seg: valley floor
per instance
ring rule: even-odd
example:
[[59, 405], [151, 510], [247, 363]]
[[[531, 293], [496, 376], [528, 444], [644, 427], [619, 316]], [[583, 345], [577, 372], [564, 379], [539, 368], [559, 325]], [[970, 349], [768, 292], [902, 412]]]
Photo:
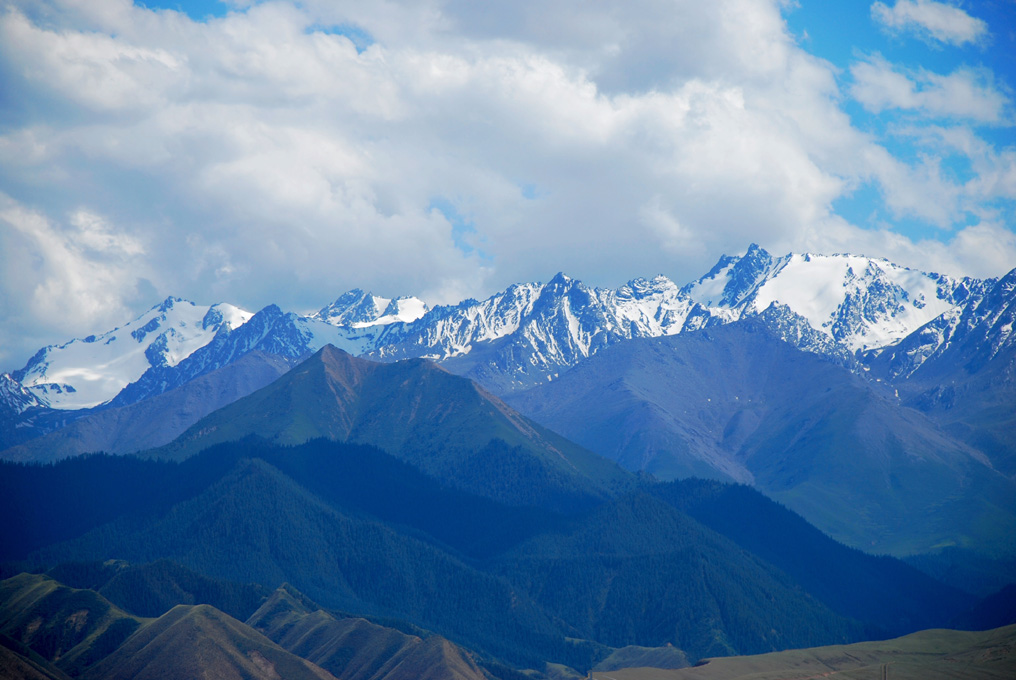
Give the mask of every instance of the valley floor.
[[810, 680], [824, 678], [847, 680], [998, 680], [1016, 677], [1016, 625], [981, 632], [929, 630], [886, 641], [831, 646], [759, 655], [708, 659], [693, 667], [673, 670], [638, 668], [592, 673], [593, 680], [749, 680]]

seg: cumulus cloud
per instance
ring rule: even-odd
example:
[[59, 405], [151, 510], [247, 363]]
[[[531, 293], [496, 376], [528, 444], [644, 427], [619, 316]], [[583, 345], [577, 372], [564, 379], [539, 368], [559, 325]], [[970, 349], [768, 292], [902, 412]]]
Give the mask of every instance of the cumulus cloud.
[[973, 17], [962, 9], [953, 5], [933, 0], [899, 0], [891, 7], [882, 2], [874, 2], [871, 7], [872, 17], [888, 30], [895, 32], [912, 32], [935, 41], [958, 46], [981, 41], [988, 35], [988, 26], [983, 20]]
[[3, 281], [5, 323], [0, 326], [0, 346], [6, 350], [0, 356], [5, 360], [12, 359], [10, 348], [20, 349], [25, 339], [19, 336], [30, 328], [29, 340], [37, 340], [53, 332], [70, 333], [92, 324], [106, 324], [111, 328], [123, 322], [140, 287], [138, 261], [145, 253], [144, 247], [133, 235], [116, 230], [102, 217], [85, 210], [75, 211], [62, 223], [54, 223], [41, 213], [27, 208], [5, 194], [0, 193], [0, 244], [4, 254]]
[[868, 110], [877, 113], [890, 109], [916, 111], [927, 116], [956, 118], [988, 123], [1001, 121], [1010, 101], [994, 84], [990, 71], [961, 68], [948, 75], [942, 75], [922, 69], [906, 71], [889, 63], [877, 54], [866, 60], [855, 63], [850, 69], [853, 80], [850, 94]]
[[[170, 10], [151, 11], [124, 0], [22, 0], [0, 13], [0, 67], [7, 124], [0, 132], [0, 187], [10, 198], [7, 237], [0, 264], [6, 274], [7, 315], [38, 322], [50, 301], [82, 291], [74, 335], [105, 330], [108, 318], [158, 301], [142, 294], [177, 294], [207, 303], [226, 300], [253, 310], [272, 302], [297, 311], [318, 308], [349, 287], [362, 286], [384, 295], [417, 294], [434, 304], [487, 294], [517, 280], [545, 280], [561, 269], [596, 285], [616, 285], [634, 276], [664, 273], [683, 283], [704, 272], [720, 253], [741, 251], [753, 239], [774, 250], [851, 250], [840, 241], [870, 236], [833, 215], [833, 201], [865, 182], [877, 183], [893, 210], [948, 227], [974, 207], [978, 196], [999, 196], [1011, 183], [1012, 159], [993, 149], [984, 150], [981, 183], [960, 185], [936, 170], [936, 158], [904, 163], [849, 122], [833, 66], [801, 50], [785, 27], [778, 0], [634, 0], [630, 3], [565, 1], [500, 3], [481, 12], [474, 2], [263, 1], [202, 23]], [[909, 81], [887, 94], [872, 84], [870, 99], [884, 108], [943, 108], [949, 84], [888, 68]], [[981, 112], [990, 110], [990, 81], [972, 79]]]

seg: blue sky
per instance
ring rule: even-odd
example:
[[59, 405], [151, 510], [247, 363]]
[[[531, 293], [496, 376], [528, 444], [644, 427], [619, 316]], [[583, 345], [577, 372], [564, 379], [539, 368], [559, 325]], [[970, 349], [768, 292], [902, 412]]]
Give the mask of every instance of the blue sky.
[[1014, 136], [1016, 1], [886, 0], [841, 3], [779, 0], [525, 0], [479, 3], [466, 0], [155, 2], [120, 0], [0, 0], [0, 363], [17, 369], [38, 347], [118, 326], [171, 293], [206, 304], [224, 300], [254, 310], [272, 302], [296, 311], [317, 309], [354, 286], [385, 296], [416, 295], [433, 304], [486, 296], [514, 282], [548, 280], [558, 271], [602, 287], [661, 273], [682, 284], [704, 274], [721, 254], [743, 252], [753, 241], [772, 251], [856, 252], [953, 275], [997, 276], [1016, 266], [1016, 143]]
[[[944, 75], [968, 68], [980, 72], [1011, 99], [1016, 80], [1016, 3], [1002, 0], [949, 4], [965, 11], [985, 24], [985, 35], [979, 39], [959, 44], [944, 42], [917, 27], [910, 30], [888, 27], [878, 21], [874, 12], [858, 11], [857, 3], [802, 2], [785, 11], [788, 28], [804, 48], [829, 61], [839, 69], [838, 79], [844, 89], [849, 89], [854, 82], [851, 65], [876, 56], [909, 71], [927, 70]], [[880, 203], [878, 187], [870, 182], [835, 203], [836, 211], [859, 226], [875, 226], [891, 221], [896, 230], [915, 238], [947, 239], [949, 232], [912, 217], [893, 218]], [[914, 159], [927, 150], [912, 136], [896, 132], [897, 128], [913, 125], [913, 117], [905, 112], [891, 110], [874, 113], [857, 101], [845, 101], [843, 107], [856, 127], [877, 136], [883, 145], [897, 157]], [[1011, 104], [1004, 120], [972, 126], [981, 138], [1000, 148], [1016, 146], [1016, 131], [1012, 124]], [[943, 171], [958, 182], [969, 181], [973, 176], [969, 160], [962, 154], [942, 154]], [[1012, 202], [998, 201], [994, 207], [1007, 215], [1007, 222], [1013, 222]]]

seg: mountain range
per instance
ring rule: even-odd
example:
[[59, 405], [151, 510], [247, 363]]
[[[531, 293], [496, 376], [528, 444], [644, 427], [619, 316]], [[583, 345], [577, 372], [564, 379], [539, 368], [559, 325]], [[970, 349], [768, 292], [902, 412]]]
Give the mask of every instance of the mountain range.
[[560, 273], [548, 282], [515, 284], [483, 301], [466, 300], [456, 305], [430, 308], [416, 298], [382, 299], [356, 288], [308, 317], [283, 312], [271, 305], [254, 315], [227, 304], [204, 307], [172, 297], [122, 328], [40, 350], [26, 365], [5, 377], [2, 394], [6, 409], [20, 413], [38, 407], [72, 410], [131, 403], [179, 385], [255, 349], [296, 358], [332, 344], [351, 353], [385, 361], [406, 358], [431, 358], [501, 394], [543, 383], [605, 347], [633, 338], [668, 336], [761, 314], [772, 308], [769, 325], [783, 328], [792, 344], [821, 353], [880, 353], [938, 317], [971, 308], [971, 299], [983, 299], [996, 280], [959, 279], [907, 269], [883, 260], [847, 255], [791, 254], [777, 258], [753, 244], [743, 256], [724, 256], [707, 275], [682, 287], [663, 276], [633, 280], [617, 289], [593, 289]]
[[[957, 279], [855, 255], [771, 254], [754, 245], [683, 287], [661, 276], [598, 290], [559, 273], [547, 283], [518, 283], [484, 300], [431, 308], [415, 297], [385, 298], [354, 289], [311, 315], [298, 315], [270, 305], [254, 313], [223, 303], [206, 307], [172, 297], [119, 329], [39, 350], [22, 369], [0, 376], [0, 514], [0, 576], [0, 648], [6, 663], [49, 677], [158, 677], [176, 658], [195, 674], [208, 665], [244, 677], [382, 677], [556, 678], [638, 662], [684, 665], [709, 657], [881, 639], [932, 627], [1002, 625], [1016, 621], [1010, 584], [1016, 581], [1016, 346], [1012, 336], [1016, 270], [997, 280]], [[196, 657], [187, 640], [208, 640]]]
[[[789, 505], [829, 533], [856, 546], [905, 554], [948, 545], [983, 547], [1013, 529], [1010, 482], [1016, 470], [1016, 365], [1011, 334], [1016, 271], [999, 280], [958, 279], [904, 268], [884, 260], [848, 255], [791, 254], [776, 258], [754, 244], [742, 256], [725, 256], [702, 278], [681, 287], [662, 276], [634, 280], [616, 289], [595, 289], [560, 273], [546, 284], [517, 284], [487, 299], [431, 308], [414, 297], [387, 299], [354, 289], [307, 317], [284, 312], [272, 304], [253, 315], [226, 303], [204, 307], [172, 297], [121, 329], [40, 350], [23, 369], [0, 377], [0, 458], [41, 462], [97, 450], [126, 453], [165, 446], [216, 410], [264, 386], [325, 345], [381, 362], [424, 358], [471, 379], [543, 425], [630, 469], [667, 479], [695, 475], [753, 484]], [[290, 441], [317, 435], [370, 442], [368, 435], [318, 424]], [[973, 535], [939, 520], [944, 517], [985, 529]], [[193, 448], [213, 442], [205, 436]], [[1008, 542], [996, 550], [1014, 552]]]

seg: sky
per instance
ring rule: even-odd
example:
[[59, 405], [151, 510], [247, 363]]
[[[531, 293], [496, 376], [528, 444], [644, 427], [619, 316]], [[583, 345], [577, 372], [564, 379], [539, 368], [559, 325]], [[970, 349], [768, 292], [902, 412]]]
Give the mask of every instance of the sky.
[[116, 328], [171, 294], [204, 304], [226, 301], [253, 311], [272, 303], [297, 313], [318, 309], [355, 286], [389, 297], [414, 294], [432, 305], [484, 297], [517, 281], [548, 281], [559, 270], [590, 285], [615, 287], [631, 279], [663, 274], [682, 285], [704, 274], [721, 255], [743, 253], [753, 241], [771, 252], [854, 252], [955, 276], [997, 277], [1016, 266], [1016, 0], [899, 0], [832, 2], [813, 0], [527, 0], [477, 2], [464, 0], [201, 0], [0, 0], [0, 371], [20, 368], [39, 347]]

